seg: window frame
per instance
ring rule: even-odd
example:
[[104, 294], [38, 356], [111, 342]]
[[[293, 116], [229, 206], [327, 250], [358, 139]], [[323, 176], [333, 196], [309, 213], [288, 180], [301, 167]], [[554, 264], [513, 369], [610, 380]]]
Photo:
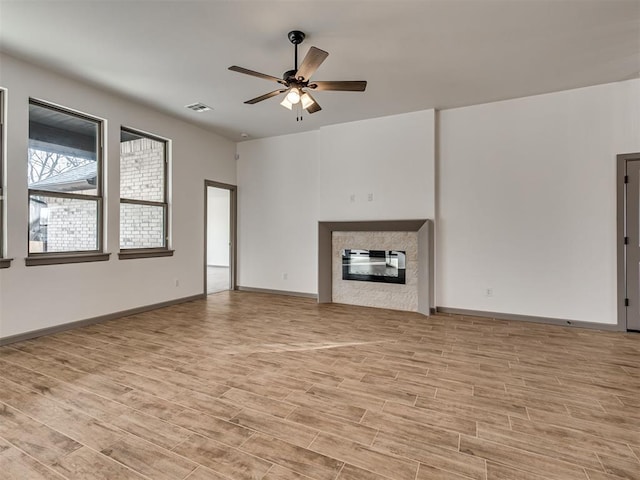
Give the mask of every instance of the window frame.
[[4, 222], [5, 216], [4, 212], [6, 204], [6, 196], [4, 183], [5, 175], [5, 120], [6, 91], [4, 88], [0, 88], [0, 269], [10, 267], [12, 259], [8, 258], [5, 258], [5, 252], [6, 230]]
[[[169, 204], [169, 165], [171, 140], [137, 129], [121, 125], [119, 133], [121, 138], [123, 132], [149, 139], [153, 141], [159, 142], [164, 145], [163, 154], [163, 202], [135, 199], [123, 198], [121, 192], [119, 192], [119, 206], [123, 204], [149, 206], [159, 207], [163, 208], [163, 234], [164, 246], [160, 247], [146, 247], [124, 248], [120, 245], [120, 235], [122, 227], [122, 219], [120, 215], [119, 224], [119, 259], [134, 259], [173, 256], [174, 250], [170, 248], [169, 244], [170, 240], [170, 227], [169, 223], [170, 219]], [[122, 162], [120, 153], [119, 170], [119, 174], [121, 174]]]
[[74, 250], [59, 252], [30, 252], [30, 233], [29, 229], [30, 211], [28, 215], [27, 230], [27, 256], [25, 260], [26, 266], [89, 262], [98, 261], [105, 261], [109, 259], [110, 253], [104, 253], [104, 235], [105, 231], [104, 224], [104, 154], [105, 120], [70, 108], [33, 98], [29, 98], [28, 106], [34, 105], [67, 115], [95, 123], [97, 127], [96, 144], [96, 191], [95, 195], [82, 194], [35, 189], [28, 187], [27, 196], [29, 206], [33, 196], [38, 196], [82, 200], [96, 202], [96, 249], [90, 250]]

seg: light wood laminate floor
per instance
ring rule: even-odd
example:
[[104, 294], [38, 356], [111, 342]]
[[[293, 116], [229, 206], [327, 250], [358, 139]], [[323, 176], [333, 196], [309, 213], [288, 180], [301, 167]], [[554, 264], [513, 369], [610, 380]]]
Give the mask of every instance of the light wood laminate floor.
[[599, 480], [640, 479], [640, 335], [477, 318], [433, 316], [340, 305], [316, 305], [315, 300], [244, 292], [223, 292], [200, 300], [0, 348], [0, 477], [4, 480], [72, 479], [235, 480], [385, 480], [487, 480]]

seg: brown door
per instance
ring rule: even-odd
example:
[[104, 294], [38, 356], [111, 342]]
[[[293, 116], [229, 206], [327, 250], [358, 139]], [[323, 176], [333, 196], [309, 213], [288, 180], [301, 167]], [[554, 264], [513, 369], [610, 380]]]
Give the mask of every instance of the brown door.
[[626, 320], [627, 330], [635, 330], [640, 331], [640, 155], [635, 159], [626, 160], [626, 175], [625, 180], [626, 184], [625, 203], [626, 207], [625, 216], [625, 250], [626, 256], [625, 263], [626, 313]]

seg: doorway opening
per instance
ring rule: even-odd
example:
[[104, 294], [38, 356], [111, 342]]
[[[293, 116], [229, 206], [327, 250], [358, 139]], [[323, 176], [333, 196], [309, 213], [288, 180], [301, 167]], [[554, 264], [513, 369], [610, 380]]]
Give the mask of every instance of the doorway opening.
[[640, 153], [618, 155], [618, 183], [617, 194], [618, 224], [617, 228], [618, 242], [617, 254], [618, 264], [618, 324], [623, 330], [634, 331], [640, 331]]
[[205, 267], [204, 282], [206, 295], [210, 294], [235, 289], [235, 270], [236, 260], [235, 255], [236, 221], [236, 186], [210, 181], [205, 181]]

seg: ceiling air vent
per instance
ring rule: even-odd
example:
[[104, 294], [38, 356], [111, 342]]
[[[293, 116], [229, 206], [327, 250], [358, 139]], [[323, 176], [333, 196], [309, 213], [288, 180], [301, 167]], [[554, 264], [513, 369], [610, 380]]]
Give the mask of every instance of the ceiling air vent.
[[187, 108], [199, 113], [211, 110], [212, 108], [202, 103], [198, 102], [196, 103], [190, 104], [185, 106], [185, 108]]

